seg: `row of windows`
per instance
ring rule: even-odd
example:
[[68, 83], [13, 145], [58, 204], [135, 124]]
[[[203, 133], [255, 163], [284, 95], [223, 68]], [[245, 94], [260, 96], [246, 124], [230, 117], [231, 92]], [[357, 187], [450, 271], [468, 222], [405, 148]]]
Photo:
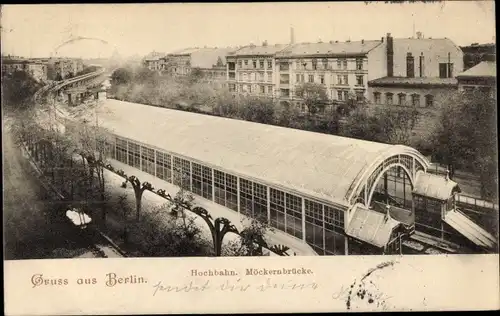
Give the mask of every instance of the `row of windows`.
[[[269, 82], [273, 81], [272, 80], [272, 75], [273, 74], [265, 72], [267, 73], [238, 73], [236, 74], [236, 78], [237, 80], [246, 81]], [[230, 74], [230, 79], [234, 79], [234, 74], [233, 72], [233, 77], [231, 78], [231, 72]]]
[[[115, 142], [116, 150], [111, 151], [117, 155], [113, 157], [122, 162], [154, 175], [168, 182], [175, 184], [226, 207], [262, 221], [267, 222], [274, 227], [300, 239], [305, 239], [319, 254], [344, 254], [344, 213], [329, 206], [308, 200], [301, 197], [242, 178], [178, 157], [117, 137]], [[302, 212], [304, 204], [305, 219]], [[303, 220], [305, 225], [305, 233], [303, 227]]]
[[[423, 98], [425, 98], [425, 103], [422, 103], [421, 96], [418, 94], [411, 94], [409, 100], [407, 99], [407, 95], [403, 93], [397, 94], [397, 103], [395, 103], [394, 97], [394, 93], [385, 93], [385, 104], [392, 105], [396, 104], [402, 106], [406, 106], [410, 105], [416, 107], [432, 107], [434, 104], [434, 95], [427, 95]], [[377, 104], [382, 104], [382, 94], [379, 92], [374, 92], [373, 94], [374, 98], [374, 102]]]
[[[241, 69], [245, 64], [245, 68], [251, 68], [249, 67], [256, 69], [261, 68], [259, 69], [264, 69], [265, 61], [263, 60], [258, 60], [260, 61], [254, 60], [250, 60], [247, 59], [243, 60], [238, 60], [238, 67]], [[272, 69], [272, 60], [267, 60], [267, 69]]]
[[[336, 60], [336, 63], [330, 63], [328, 59], [325, 58], [320, 60], [316, 59], [312, 59], [311, 62], [300, 59], [296, 61], [296, 69], [301, 70], [330, 70], [334, 69], [335, 64], [337, 69], [341, 69], [346, 70], [348, 69], [348, 60], [345, 58], [340, 58]], [[355, 70], [363, 70], [364, 68], [363, 62], [363, 58], [356, 58], [355, 63]], [[287, 70], [290, 68], [287, 66], [288, 62], [281, 62], [280, 66], [280, 70]]]
[[[239, 88], [238, 92], [251, 93], [268, 94], [272, 94], [273, 92], [273, 86], [257, 85], [246, 84], [242, 84], [238, 86]], [[231, 92], [235, 92], [234, 88], [237, 86], [231, 86], [230, 84], [229, 88], [230, 87], [229, 89]]]

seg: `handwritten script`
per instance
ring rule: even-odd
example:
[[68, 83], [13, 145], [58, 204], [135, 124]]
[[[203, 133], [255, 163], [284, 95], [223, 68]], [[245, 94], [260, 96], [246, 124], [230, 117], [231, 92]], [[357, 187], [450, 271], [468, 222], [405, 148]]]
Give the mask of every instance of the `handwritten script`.
[[298, 283], [296, 281], [290, 280], [283, 282], [274, 282], [268, 277], [265, 282], [259, 283], [254, 282], [250, 283], [245, 282], [240, 278], [233, 281], [228, 280], [220, 281], [207, 280], [199, 283], [193, 281], [183, 284], [177, 285], [167, 284], [160, 281], [153, 285], [153, 291], [152, 295], [155, 296], [161, 293], [174, 293], [205, 292], [235, 292], [258, 291], [262, 292], [269, 291], [293, 291], [314, 290], [318, 289], [318, 284], [314, 282]]

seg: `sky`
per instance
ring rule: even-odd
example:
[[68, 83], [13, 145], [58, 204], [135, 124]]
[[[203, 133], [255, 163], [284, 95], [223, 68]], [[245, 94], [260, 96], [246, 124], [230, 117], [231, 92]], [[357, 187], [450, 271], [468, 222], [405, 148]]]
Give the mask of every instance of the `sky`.
[[[142, 56], [152, 51], [167, 53], [185, 47], [223, 47], [253, 44], [260, 45], [265, 39], [270, 44], [290, 42], [290, 27], [294, 28], [295, 42], [303, 42], [359, 40], [377, 40], [389, 33], [394, 37], [411, 37], [415, 31], [421, 31], [427, 37], [439, 38], [448, 37], [458, 45], [495, 42], [494, 1], [445, 1], [440, 3], [418, 3], [396, 4], [353, 2], [262, 3], [112, 4], [26, 5], [2, 5], [2, 53], [30, 57], [64, 56], [89, 58], [94, 57], [108, 57], [116, 50], [124, 57], [137, 54]], [[55, 49], [69, 39], [76, 37], [93, 38], [76, 41]]]

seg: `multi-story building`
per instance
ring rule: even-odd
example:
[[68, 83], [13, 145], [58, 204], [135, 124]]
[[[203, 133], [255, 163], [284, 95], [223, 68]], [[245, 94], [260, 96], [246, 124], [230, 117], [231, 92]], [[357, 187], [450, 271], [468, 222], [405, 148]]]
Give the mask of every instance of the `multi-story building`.
[[151, 70], [156, 71], [161, 70], [161, 60], [165, 55], [166, 54], [154, 51], [146, 55], [143, 59], [143, 65]]
[[37, 81], [47, 81], [47, 65], [39, 60], [35, 60], [19, 58], [13, 59], [8, 57], [2, 59], [2, 74], [10, 74], [16, 71], [22, 71], [27, 73], [33, 77]]
[[496, 46], [494, 43], [482, 44], [474, 43], [468, 46], [462, 46], [460, 47], [464, 54], [464, 70], [467, 70], [473, 67], [483, 61], [496, 61]]
[[216, 48], [205, 47], [203, 48], [189, 48], [176, 51], [160, 58], [160, 69], [177, 76], [185, 76], [191, 74], [194, 69], [200, 70], [202, 74], [202, 80], [214, 85], [216, 87], [222, 87], [226, 85], [226, 55], [236, 50], [237, 48], [228, 47], [226, 48]]
[[289, 46], [276, 54], [276, 88], [280, 100], [288, 100], [300, 104], [300, 97], [296, 95], [297, 87], [305, 83], [316, 83], [324, 86], [331, 101], [345, 101], [354, 96], [359, 100], [364, 100], [367, 95], [367, 82], [371, 79], [383, 76], [384, 70], [382, 59], [384, 55], [383, 40], [377, 41], [362, 41], [334, 42], [300, 43]]
[[242, 48], [230, 54], [226, 57], [227, 61], [227, 77], [228, 87], [231, 92], [243, 95], [250, 95], [268, 97], [274, 97], [277, 93], [276, 88], [278, 85], [278, 79], [275, 71], [276, 69], [275, 54], [289, 46], [289, 44], [281, 44], [269, 45], [265, 41], [262, 46], [250, 45]]
[[75, 76], [83, 70], [84, 66], [82, 59], [66, 58], [59, 59], [53, 59], [48, 62], [53, 66], [55, 78], [51, 78], [56, 80], [60, 80]]
[[463, 51], [449, 39], [445, 38], [440, 39], [424, 38], [419, 32], [416, 38], [392, 38], [389, 32], [383, 45], [384, 53], [381, 64], [385, 67], [384, 76], [368, 81], [369, 91], [368, 96], [372, 103], [390, 105], [422, 107], [432, 107], [437, 99], [444, 97], [451, 91], [456, 90], [457, 86], [456, 74], [463, 71]]
[[476, 89], [489, 94], [493, 97], [496, 95], [496, 62], [490, 61], [483, 61], [477, 65], [457, 75], [458, 85], [458, 90], [462, 92], [468, 92], [473, 91]]

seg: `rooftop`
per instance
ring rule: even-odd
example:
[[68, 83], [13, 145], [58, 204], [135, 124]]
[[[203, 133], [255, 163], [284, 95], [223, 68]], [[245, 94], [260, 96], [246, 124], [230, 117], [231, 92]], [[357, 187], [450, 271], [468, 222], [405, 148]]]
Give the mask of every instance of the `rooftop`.
[[457, 183], [448, 179], [444, 176], [421, 172], [423, 171], [417, 171], [416, 178], [413, 193], [429, 197], [440, 200], [446, 200], [455, 192], [460, 192], [460, 188], [459, 188]]
[[104, 102], [98, 112], [101, 126], [120, 136], [128, 138], [199, 161], [214, 168], [280, 187], [284, 187], [293, 192], [308, 195], [314, 198], [347, 206], [347, 196], [351, 188], [372, 164], [398, 154], [419, 154], [413, 149], [405, 146], [391, 145], [261, 124], [167, 109], [109, 99]]
[[496, 62], [490, 61], [482, 61], [482, 62], [464, 72], [461, 73], [457, 75], [457, 78], [466, 78], [471, 77], [475, 78], [480, 77], [485, 77], [496, 78]]
[[280, 51], [289, 46], [289, 44], [276, 44], [274, 45], [259, 46], [253, 45], [246, 46], [229, 54], [231, 56], [247, 56], [262, 55], [264, 56], [273, 55]]
[[292, 45], [276, 54], [279, 57], [310, 55], [344, 55], [365, 54], [382, 43], [381, 41], [372, 41], [335, 42], [309, 43], [300, 43]]
[[383, 77], [381, 78], [375, 79], [368, 82], [368, 86], [402, 86], [400, 85], [416, 86], [420, 85], [425, 86], [452, 86], [457, 85], [457, 78], [448, 78], [426, 77], [413, 77], [415, 78], [407, 77]]

